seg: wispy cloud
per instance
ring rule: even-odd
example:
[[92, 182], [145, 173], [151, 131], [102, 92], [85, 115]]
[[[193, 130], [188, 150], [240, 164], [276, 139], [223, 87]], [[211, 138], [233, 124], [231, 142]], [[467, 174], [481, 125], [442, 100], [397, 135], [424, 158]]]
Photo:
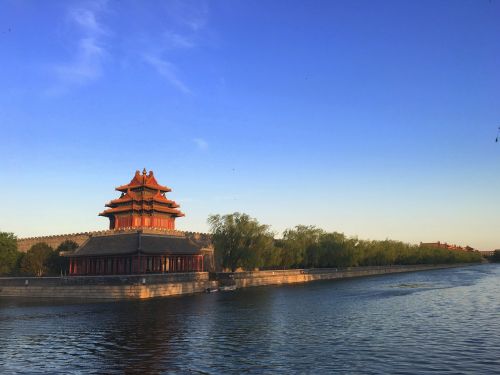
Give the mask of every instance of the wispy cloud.
[[71, 25], [76, 28], [80, 36], [76, 43], [76, 51], [71, 61], [63, 64], [57, 64], [52, 68], [56, 76], [56, 84], [48, 91], [51, 93], [63, 93], [76, 86], [84, 85], [97, 79], [102, 75], [102, 67], [106, 54], [102, 39], [107, 33], [103, 26], [98, 21], [98, 15], [103, 12], [105, 6], [105, 2], [94, 2], [85, 8], [83, 7], [72, 9], [68, 12], [68, 18]]
[[201, 138], [196, 138], [192, 140], [200, 150], [204, 151], [208, 149], [209, 145], [207, 141]]
[[167, 21], [170, 27], [163, 32], [161, 41], [147, 52], [143, 54], [144, 60], [172, 85], [184, 94], [193, 94], [192, 90], [188, 86], [179, 76], [179, 70], [174, 63], [173, 50], [192, 49], [197, 47], [201, 31], [206, 26], [208, 19], [208, 4], [203, 1], [190, 2], [186, 0], [178, 1], [174, 0], [169, 2], [165, 6]]
[[[181, 67], [177, 64], [176, 59], [184, 50], [192, 50], [199, 47], [204, 35], [202, 31], [208, 22], [208, 3], [201, 1], [191, 2], [187, 0], [173, 0], [165, 3], [157, 9], [148, 11], [158, 13], [157, 17], [161, 17], [165, 26], [159, 29], [151, 28], [152, 32], [148, 32], [147, 28], [133, 35], [127, 35], [126, 41], [132, 44], [132, 48], [120, 38], [123, 33], [112, 33], [109, 27], [102, 22], [103, 15], [111, 15], [116, 17], [121, 12], [120, 8], [109, 11], [106, 0], [84, 0], [85, 2], [70, 9], [67, 13], [67, 21], [70, 27], [67, 34], [72, 37], [69, 48], [73, 51], [66, 61], [54, 64], [49, 68], [55, 80], [47, 93], [52, 94], [63, 94], [75, 88], [90, 84], [103, 76], [106, 62], [112, 62], [111, 50], [115, 61], [125, 61], [122, 56], [129, 56], [128, 61], [139, 61], [146, 64], [169, 84], [177, 90], [184, 94], [191, 95], [193, 91], [190, 85], [184, 81]], [[115, 45], [109, 45], [115, 41]], [[125, 50], [124, 45], [128, 46]]]
[[168, 3], [167, 10], [171, 18], [178, 24], [188, 28], [195, 32], [205, 27], [208, 21], [209, 15], [208, 1], [193, 1], [181, 0], [175, 1], [175, 0]]
[[104, 3], [100, 3], [102, 4], [96, 8], [98, 9], [93, 10], [81, 8], [74, 9], [70, 11], [70, 18], [76, 23], [83, 28], [88, 32], [95, 34], [105, 34], [105, 32], [101, 25], [97, 21], [95, 12], [102, 11]]
[[177, 69], [173, 64], [166, 60], [150, 54], [144, 54], [144, 61], [151, 65], [153, 68], [171, 84], [175, 87], [182, 92], [186, 94], [191, 94], [191, 90], [187, 86], [178, 76]]
[[166, 31], [164, 34], [166, 41], [167, 44], [172, 48], [182, 48], [187, 49], [194, 48], [196, 45], [192, 37], [185, 35], [180, 34], [172, 31]]

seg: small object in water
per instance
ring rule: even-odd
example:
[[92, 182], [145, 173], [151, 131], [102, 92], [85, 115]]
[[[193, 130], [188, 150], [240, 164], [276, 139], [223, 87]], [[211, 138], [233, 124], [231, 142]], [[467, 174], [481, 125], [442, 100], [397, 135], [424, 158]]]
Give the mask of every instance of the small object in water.
[[209, 288], [211, 287], [205, 289], [206, 294], [207, 293], [213, 293], [218, 291], [218, 289], [216, 288]]
[[223, 286], [219, 288], [221, 292], [222, 291], [233, 291], [237, 289], [236, 285], [232, 285], [228, 286]]

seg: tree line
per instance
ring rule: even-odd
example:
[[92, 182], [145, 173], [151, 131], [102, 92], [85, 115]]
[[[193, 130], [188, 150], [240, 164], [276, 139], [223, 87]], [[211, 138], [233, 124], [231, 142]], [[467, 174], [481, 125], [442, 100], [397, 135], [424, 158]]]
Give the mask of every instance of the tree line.
[[299, 225], [291, 229], [285, 230], [281, 239], [276, 239], [269, 225], [261, 224], [255, 219], [246, 214], [238, 213], [225, 215], [210, 215], [208, 220], [215, 250], [216, 263], [219, 269], [233, 271], [237, 270], [307, 268], [374, 266], [428, 264], [463, 263], [481, 262], [481, 255], [477, 252], [455, 251], [433, 247], [425, 247], [392, 240], [361, 240], [356, 237], [347, 237], [343, 233], [333, 232], [327, 232], [314, 226]]
[[43, 242], [35, 244], [25, 253], [18, 251], [17, 244], [17, 237], [12, 233], [0, 232], [0, 276], [56, 276], [68, 274], [68, 258], [59, 255], [63, 251], [74, 251], [79, 245], [73, 241], [68, 240], [63, 242], [55, 249]]
[[[464, 263], [481, 262], [481, 255], [477, 252], [455, 251], [439, 248], [425, 247], [392, 240], [363, 240], [336, 232], [328, 232], [314, 226], [299, 225], [284, 231], [281, 239], [276, 239], [270, 227], [243, 213], [234, 213], [226, 215], [211, 215], [208, 219], [212, 239], [215, 249], [215, 259], [218, 270], [238, 270], [308, 268], [401, 265], [427, 264]], [[43, 242], [35, 244], [25, 254], [17, 250], [17, 238], [13, 233], [0, 232], [0, 276], [60, 276], [68, 273], [68, 259], [59, 255], [63, 251], [73, 251], [78, 247], [77, 243], [69, 240], [62, 243], [55, 249]], [[500, 260], [500, 252], [492, 260]]]

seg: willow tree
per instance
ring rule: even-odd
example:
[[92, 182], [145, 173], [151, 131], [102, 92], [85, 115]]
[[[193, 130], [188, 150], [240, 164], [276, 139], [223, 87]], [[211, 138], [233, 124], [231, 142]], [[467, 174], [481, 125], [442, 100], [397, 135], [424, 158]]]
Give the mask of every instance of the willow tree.
[[246, 270], [252, 270], [265, 265], [266, 260], [273, 251], [273, 233], [270, 231], [269, 226], [261, 224], [255, 219], [246, 214], [236, 213], [224, 215], [210, 215], [208, 220], [211, 230], [212, 239], [215, 249], [215, 258], [217, 263], [224, 269], [229, 269], [233, 272], [240, 267]]
[[0, 275], [7, 275], [12, 274], [15, 270], [17, 262], [21, 254], [17, 249], [17, 240], [16, 236], [12, 233], [0, 232]]
[[298, 225], [292, 229], [285, 230], [283, 234], [282, 262], [282, 266], [287, 267], [303, 267], [308, 261], [306, 256], [308, 253], [308, 249], [318, 244], [320, 238], [324, 232], [323, 230], [313, 226]]

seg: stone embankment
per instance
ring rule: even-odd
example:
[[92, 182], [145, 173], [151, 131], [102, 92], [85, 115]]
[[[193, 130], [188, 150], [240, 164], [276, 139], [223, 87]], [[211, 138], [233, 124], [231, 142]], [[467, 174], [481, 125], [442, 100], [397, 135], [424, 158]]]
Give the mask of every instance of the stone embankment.
[[220, 284], [229, 286], [233, 285], [237, 288], [251, 287], [269, 285], [301, 283], [320, 280], [325, 280], [349, 278], [407, 272], [423, 271], [428, 270], [449, 268], [465, 266], [466, 265], [417, 265], [395, 266], [364, 267], [336, 268], [284, 270], [246, 272], [226, 273], [218, 273], [217, 278]]
[[93, 300], [98, 299], [143, 299], [197, 293], [224, 287], [241, 288], [268, 285], [273, 285], [301, 283], [319, 280], [326, 280], [420, 271], [467, 266], [463, 265], [424, 265], [402, 266], [363, 267], [336, 269], [306, 269], [225, 273], [215, 273], [211, 274], [207, 272], [191, 273], [110, 276], [86, 276], [29, 278], [0, 278], [0, 297], [25, 297], [79, 299]]
[[161, 274], [146, 275], [98, 276], [45, 277], [41, 278], [32, 277], [26, 278], [0, 278], [0, 297], [23, 297], [80, 299], [90, 300], [99, 299], [143, 299], [197, 293], [203, 292], [208, 288], [217, 288], [217, 282], [209, 280], [209, 272], [199, 272], [195, 273]]

